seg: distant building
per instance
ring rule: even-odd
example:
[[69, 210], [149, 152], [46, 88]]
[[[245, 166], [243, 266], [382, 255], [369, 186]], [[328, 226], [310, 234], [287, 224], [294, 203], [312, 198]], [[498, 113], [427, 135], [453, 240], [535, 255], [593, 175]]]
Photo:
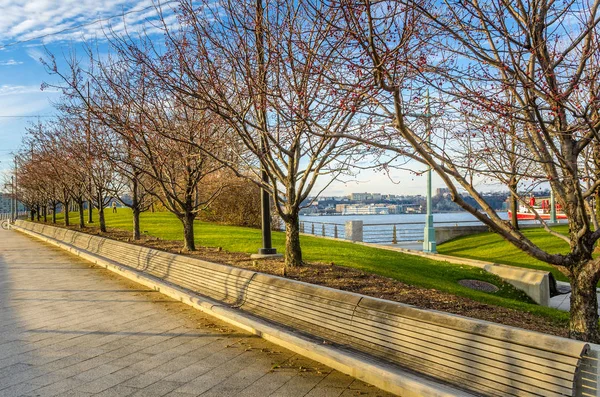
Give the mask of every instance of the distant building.
[[[10, 194], [0, 193], [0, 213], [10, 213], [11, 209], [11, 198]], [[25, 206], [21, 203], [19, 203], [18, 208], [19, 211], [25, 211]]]
[[347, 205], [348, 204], [336, 204], [335, 210], [339, 213], [343, 213]]
[[411, 214], [409, 213], [423, 213], [423, 207], [421, 206], [408, 206], [404, 208], [405, 213]]
[[356, 201], [365, 201], [369, 198], [370, 194], [366, 192], [364, 193], [351, 193], [350, 198], [351, 200]]
[[5, 194], [0, 194], [0, 213], [3, 213], [10, 212], [11, 205], [9, 196]]
[[437, 188], [436, 191], [436, 195], [439, 196], [445, 196], [451, 193], [449, 188]]
[[382, 194], [380, 193], [374, 193], [371, 195], [371, 199], [374, 201], [381, 201], [382, 199]]
[[342, 213], [344, 215], [389, 215], [389, 210], [386, 206], [366, 205], [347, 205]]
[[403, 206], [401, 205], [386, 205], [386, 208], [388, 208], [389, 214], [399, 214], [403, 213]]
[[317, 206], [312, 205], [301, 209], [300, 210], [300, 215], [308, 215], [315, 214], [319, 212]]

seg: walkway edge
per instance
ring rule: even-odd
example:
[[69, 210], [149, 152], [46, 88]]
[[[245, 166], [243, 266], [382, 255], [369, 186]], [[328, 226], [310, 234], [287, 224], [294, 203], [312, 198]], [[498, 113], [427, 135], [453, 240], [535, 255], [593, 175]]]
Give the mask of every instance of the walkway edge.
[[330, 345], [324, 344], [303, 336], [290, 329], [272, 324], [208, 298], [196, 294], [190, 291], [143, 273], [59, 241], [13, 225], [13, 229], [58, 247], [137, 283], [144, 285], [170, 297], [271, 342], [335, 369], [386, 391], [405, 397], [473, 397], [473, 395], [425, 378], [359, 354], [348, 352]]

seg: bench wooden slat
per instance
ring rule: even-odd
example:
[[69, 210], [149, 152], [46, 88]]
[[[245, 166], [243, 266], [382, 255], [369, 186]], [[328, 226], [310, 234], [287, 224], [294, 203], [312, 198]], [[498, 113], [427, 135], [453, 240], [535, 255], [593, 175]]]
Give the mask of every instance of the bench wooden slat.
[[[217, 297], [221, 300], [229, 301], [233, 303], [240, 301], [249, 279], [241, 278], [232, 272], [224, 273], [217, 272], [199, 266], [195, 267], [189, 264], [184, 263], [181, 267], [179, 262], [172, 262], [167, 258], [159, 258], [158, 256], [152, 260], [150, 266], [146, 266], [146, 262], [139, 262], [131, 268], [142, 269], [155, 276], [167, 281], [180, 283], [182, 286], [211, 297]], [[121, 248], [111, 248], [112, 253], [108, 259], [116, 260], [118, 258], [132, 265], [131, 260], [127, 261], [128, 256], [120, 253]], [[105, 250], [100, 250], [101, 254]]]
[[[552, 361], [552, 368], [557, 370], [570, 372], [580, 362], [575, 358], [554, 353], [546, 352], [544, 356], [540, 357], [540, 351], [522, 346], [518, 346], [514, 351], [515, 345], [508, 342], [501, 342], [496, 339], [479, 336], [475, 338], [469, 337], [466, 332], [445, 329], [436, 325], [420, 323], [409, 318], [397, 317], [393, 319], [381, 317], [361, 308], [357, 308], [354, 319], [356, 323], [367, 321], [371, 324], [376, 321], [376, 332], [393, 338], [395, 333], [408, 328], [412, 328], [424, 337], [431, 337], [438, 343], [449, 342], [458, 343], [481, 350], [506, 356], [523, 362], [527, 365], [536, 365], [547, 369], [547, 363]], [[362, 324], [356, 327], [363, 328]]]
[[392, 343], [381, 337], [369, 337], [363, 335], [357, 340], [371, 342], [371, 346], [376, 345], [380, 346], [380, 350], [386, 350], [392, 354], [416, 356], [419, 360], [435, 362], [439, 364], [443, 363], [449, 368], [466, 371], [476, 375], [480, 378], [502, 383], [500, 379], [514, 379], [517, 383], [511, 382], [511, 385], [520, 384], [531, 386], [533, 390], [546, 386], [551, 386], [558, 389], [572, 389], [574, 380], [571, 372], [571, 379], [564, 379], [564, 373], [559, 377], [555, 377], [529, 369], [508, 363], [474, 355], [464, 351], [451, 349], [437, 345], [428, 346], [417, 342], [413, 339], [401, 340], [397, 339]]
[[397, 316], [402, 316], [423, 322], [442, 326], [446, 328], [464, 332], [514, 344], [517, 349], [519, 345], [531, 347], [535, 346], [535, 350], [555, 353], [569, 357], [580, 358], [582, 351], [586, 349], [587, 344], [583, 342], [541, 333], [502, 325], [480, 320], [476, 320], [461, 316], [430, 310], [422, 310], [408, 305], [404, 305], [371, 297], [366, 297], [359, 302], [359, 308], [369, 309], [385, 318]]
[[[258, 310], [270, 313], [278, 314], [283, 317], [286, 321], [290, 323], [295, 320], [299, 320], [312, 324], [317, 327], [321, 327], [325, 329], [338, 330], [339, 333], [345, 329], [351, 329], [352, 325], [351, 320], [324, 315], [309, 311], [298, 311], [291, 307], [285, 307], [285, 305], [281, 305], [274, 302], [269, 302], [265, 300], [261, 303], [259, 303], [255, 300], [250, 300], [246, 299], [244, 303], [241, 307], [244, 310], [251, 312], [258, 311]], [[248, 295], [252, 294], [250, 291]]]
[[346, 317], [350, 320], [354, 313], [354, 309], [355, 305], [328, 299], [313, 295], [306, 291], [301, 292], [289, 290], [282, 291], [267, 284], [262, 283], [253, 279], [246, 289], [253, 292], [254, 296], [263, 296], [267, 299], [275, 299], [279, 302], [289, 302], [300, 310], [304, 309], [313, 311], [321, 311], [331, 313], [338, 317]]

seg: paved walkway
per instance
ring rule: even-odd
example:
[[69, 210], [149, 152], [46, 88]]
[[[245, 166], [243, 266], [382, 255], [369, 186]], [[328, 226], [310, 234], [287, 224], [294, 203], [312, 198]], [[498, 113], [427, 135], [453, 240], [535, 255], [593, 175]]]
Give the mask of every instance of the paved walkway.
[[146, 288], [128, 281], [60, 250], [13, 231], [0, 231], [0, 397], [19, 396], [136, 396], [205, 397], [326, 396], [390, 396], [380, 390], [223, 323], [187, 306]]
[[[560, 295], [550, 298], [550, 307], [556, 308], [562, 311], [570, 311], [570, 300], [571, 294], [570, 293], [566, 294]], [[569, 287], [569, 283], [565, 282], [557, 281], [557, 284], [565, 288]], [[600, 315], [600, 293], [598, 293], [597, 296], [599, 305], [599, 309], [598, 311]], [[600, 292], [600, 288], [598, 291]]]

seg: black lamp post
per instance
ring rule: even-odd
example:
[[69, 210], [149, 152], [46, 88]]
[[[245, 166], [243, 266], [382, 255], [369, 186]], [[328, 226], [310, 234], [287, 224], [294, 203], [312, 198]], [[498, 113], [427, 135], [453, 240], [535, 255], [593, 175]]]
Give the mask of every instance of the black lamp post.
[[[262, 229], [263, 246], [258, 252], [250, 257], [260, 259], [281, 257], [272, 246], [271, 233], [270, 204], [270, 199], [268, 191], [262, 187], [261, 192], [261, 207]], [[255, 33], [256, 37], [258, 74], [263, 90], [266, 90], [267, 82], [265, 68], [264, 33], [263, 28], [263, 15], [264, 11], [263, 0], [256, 0], [256, 26]], [[267, 131], [267, 103], [264, 91], [260, 99], [259, 121], [263, 131]], [[268, 173], [267, 173], [263, 164], [261, 167], [261, 177], [263, 184], [268, 185], [269, 181]], [[266, 138], [262, 135], [260, 145], [261, 155], [265, 155], [267, 148]]]
[[[251, 255], [252, 258], [259, 259], [273, 259], [282, 257], [282, 255], [277, 253], [276, 249], [272, 247], [271, 226], [270, 196], [268, 191], [264, 188], [261, 188], [261, 207], [262, 233], [263, 247], [258, 250], [258, 254]], [[263, 165], [261, 168], [261, 176], [262, 180], [265, 185], [269, 183], [269, 177]], [[263, 138], [261, 141], [261, 149], [266, 151], [266, 146]]]
[[[277, 254], [276, 249], [272, 247], [271, 226], [270, 203], [270, 198], [269, 194], [267, 190], [261, 187], [261, 207], [262, 229], [262, 235], [263, 247], [258, 250], [258, 255], [270, 255]], [[263, 182], [268, 183], [268, 175], [264, 168], [261, 170], [261, 174]]]

